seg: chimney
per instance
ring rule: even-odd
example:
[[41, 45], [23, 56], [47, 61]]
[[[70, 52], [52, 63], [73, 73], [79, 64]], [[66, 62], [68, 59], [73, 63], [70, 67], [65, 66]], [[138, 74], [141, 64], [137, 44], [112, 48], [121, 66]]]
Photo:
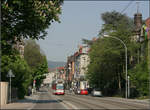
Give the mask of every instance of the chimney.
[[137, 13], [134, 14], [134, 18], [135, 30], [138, 35], [140, 34], [140, 30], [142, 26], [142, 15], [143, 14], [139, 13], [139, 6], [137, 2]]
[[141, 13], [138, 13], [134, 14], [134, 22], [136, 30], [140, 30], [142, 25], [142, 14]]

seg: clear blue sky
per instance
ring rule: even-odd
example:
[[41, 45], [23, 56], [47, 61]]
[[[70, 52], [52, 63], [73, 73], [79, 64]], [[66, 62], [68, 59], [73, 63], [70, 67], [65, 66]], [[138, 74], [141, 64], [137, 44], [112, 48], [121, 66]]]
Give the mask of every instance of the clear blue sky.
[[[53, 23], [47, 30], [48, 34], [45, 39], [46, 40], [39, 40], [38, 43], [39, 43], [41, 48], [44, 52], [46, 55], [48, 60], [55, 61], [65, 61], [66, 63], [67, 57], [68, 56], [69, 56], [76, 52], [79, 44], [82, 44], [82, 38], [91, 39], [94, 37], [97, 37], [99, 31], [103, 22], [101, 19], [101, 14], [107, 11], [111, 11], [115, 10], [119, 12], [120, 12], [130, 3], [129, 7], [123, 12], [128, 16], [133, 17], [137, 10], [136, 0], [131, 3], [132, 2], [130, 1], [64, 1], [64, 3], [62, 7], [62, 13], [60, 16], [61, 23], [56, 23], [58, 22]], [[138, 1], [139, 3], [139, 12], [142, 13], [143, 19], [145, 19], [149, 17], [149, 2], [147, 1]]]

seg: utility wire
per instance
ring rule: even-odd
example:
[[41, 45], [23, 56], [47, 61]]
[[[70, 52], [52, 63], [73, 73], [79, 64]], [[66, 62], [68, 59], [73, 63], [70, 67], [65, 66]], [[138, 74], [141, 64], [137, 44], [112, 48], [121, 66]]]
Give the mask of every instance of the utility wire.
[[131, 0], [128, 4], [120, 13], [123, 14], [124, 11], [131, 5], [134, 0]]

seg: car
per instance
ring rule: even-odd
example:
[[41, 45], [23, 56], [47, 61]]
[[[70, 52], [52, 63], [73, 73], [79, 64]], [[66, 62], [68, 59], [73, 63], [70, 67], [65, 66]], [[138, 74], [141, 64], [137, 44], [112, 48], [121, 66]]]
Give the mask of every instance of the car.
[[86, 89], [81, 89], [80, 94], [81, 95], [88, 95], [88, 90]]
[[100, 96], [101, 98], [102, 94], [102, 93], [100, 89], [93, 89], [92, 94], [92, 96]]

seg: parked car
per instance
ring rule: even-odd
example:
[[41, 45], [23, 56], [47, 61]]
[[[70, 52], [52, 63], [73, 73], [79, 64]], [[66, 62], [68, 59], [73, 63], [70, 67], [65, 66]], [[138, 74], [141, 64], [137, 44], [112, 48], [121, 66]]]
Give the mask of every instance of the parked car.
[[88, 95], [88, 90], [87, 89], [83, 89], [80, 91], [80, 95]]
[[100, 89], [93, 89], [92, 94], [92, 96], [102, 96], [102, 93]]

